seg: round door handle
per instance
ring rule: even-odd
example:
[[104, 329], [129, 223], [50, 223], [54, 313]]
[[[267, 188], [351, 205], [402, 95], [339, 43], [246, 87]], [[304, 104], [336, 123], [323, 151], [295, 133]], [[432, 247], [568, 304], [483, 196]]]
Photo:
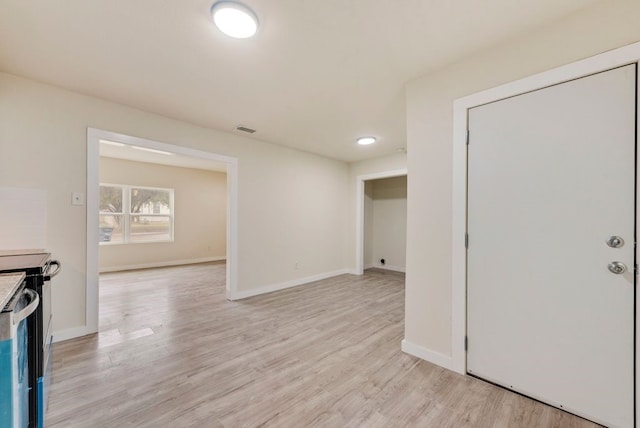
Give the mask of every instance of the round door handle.
[[614, 261], [614, 262], [609, 263], [608, 266], [609, 271], [615, 274], [622, 274], [626, 272], [627, 268], [625, 264], [621, 262]]

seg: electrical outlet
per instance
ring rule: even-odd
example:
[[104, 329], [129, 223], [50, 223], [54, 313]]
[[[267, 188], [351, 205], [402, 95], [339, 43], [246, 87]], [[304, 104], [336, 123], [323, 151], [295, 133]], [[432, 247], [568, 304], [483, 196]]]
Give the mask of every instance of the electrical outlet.
[[299, 268], [299, 261], [296, 261], [294, 264], [294, 270], [298, 270]]

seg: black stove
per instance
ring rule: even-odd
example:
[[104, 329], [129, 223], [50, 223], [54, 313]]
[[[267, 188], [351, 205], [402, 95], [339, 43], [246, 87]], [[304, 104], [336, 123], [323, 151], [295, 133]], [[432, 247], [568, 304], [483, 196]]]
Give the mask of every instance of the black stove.
[[50, 253], [35, 253], [0, 256], [0, 273], [25, 272], [26, 276], [26, 287], [31, 289], [38, 293], [41, 302], [33, 316], [28, 318], [29, 381], [30, 386], [29, 399], [29, 427], [40, 428], [44, 426], [44, 420], [51, 374], [52, 359], [51, 354], [52, 335], [51, 324], [52, 317], [51, 306], [51, 278], [59, 272], [61, 265], [58, 261], [51, 259]]

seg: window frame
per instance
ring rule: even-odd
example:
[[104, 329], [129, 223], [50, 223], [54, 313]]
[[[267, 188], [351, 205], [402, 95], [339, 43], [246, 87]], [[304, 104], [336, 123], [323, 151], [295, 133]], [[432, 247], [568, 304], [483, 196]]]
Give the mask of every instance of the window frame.
[[[174, 231], [175, 214], [174, 203], [174, 189], [148, 186], [117, 184], [100, 182], [98, 187], [114, 187], [122, 189], [122, 212], [110, 214], [113, 215], [122, 217], [122, 241], [100, 241], [98, 245], [103, 245], [107, 246], [114, 245], [146, 244], [159, 243], [175, 242]], [[164, 191], [169, 192], [169, 214], [141, 213], [131, 213], [131, 198], [133, 189]], [[169, 239], [156, 240], [132, 240], [131, 229], [131, 221], [134, 216], [143, 217], [169, 217]], [[98, 216], [110, 215], [99, 210]]]

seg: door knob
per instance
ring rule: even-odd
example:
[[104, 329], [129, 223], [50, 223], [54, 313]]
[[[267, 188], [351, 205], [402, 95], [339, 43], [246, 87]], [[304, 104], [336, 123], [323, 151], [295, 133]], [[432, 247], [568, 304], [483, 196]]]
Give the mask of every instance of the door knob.
[[610, 236], [607, 240], [606, 242], [609, 247], [614, 248], [619, 248], [623, 246], [624, 244], [624, 239], [619, 236]]
[[615, 274], [622, 274], [627, 271], [627, 268], [625, 264], [621, 262], [614, 261], [614, 262], [609, 263], [608, 266], [609, 271]]

